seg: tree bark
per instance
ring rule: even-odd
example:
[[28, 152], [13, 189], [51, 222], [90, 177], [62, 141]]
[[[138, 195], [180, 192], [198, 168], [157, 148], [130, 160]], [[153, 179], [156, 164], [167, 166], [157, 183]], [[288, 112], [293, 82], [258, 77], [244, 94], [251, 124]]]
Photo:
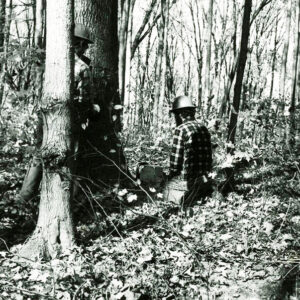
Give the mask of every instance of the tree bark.
[[[248, 46], [249, 35], [250, 29], [250, 19], [252, 4], [252, 0], [245, 0], [244, 5], [244, 13], [243, 18], [240, 51], [239, 59], [238, 63], [236, 80], [234, 88], [234, 95], [229, 124], [227, 140], [230, 144], [235, 145], [235, 139], [237, 124], [238, 116], [240, 105], [240, 101], [243, 79], [246, 62], [247, 58]], [[234, 184], [234, 173], [233, 168], [229, 168], [226, 170], [227, 180], [227, 188], [232, 189]], [[230, 156], [234, 154], [234, 147], [230, 146], [232, 147], [227, 147], [227, 152]]]
[[[6, 14], [6, 0], [1, 0], [0, 3], [0, 53], [3, 52], [4, 52], [5, 34]], [[4, 84], [4, 64], [0, 64], [0, 107], [1, 105], [3, 100]]]
[[272, 55], [271, 73], [271, 81], [270, 92], [269, 97], [272, 98], [273, 94], [274, 79], [276, 63], [277, 59], [276, 60], [277, 54], [277, 49], [278, 41], [277, 37], [278, 33], [278, 15], [276, 18], [275, 28], [274, 39], [274, 45]]
[[295, 143], [296, 120], [295, 116], [296, 108], [296, 101], [300, 94], [299, 90], [298, 85], [300, 85], [300, 70], [299, 66], [300, 54], [300, 1], [297, 1], [297, 24], [296, 43], [294, 60], [294, 64], [292, 89], [291, 100], [289, 109], [290, 115], [290, 126], [289, 131], [288, 142], [291, 147], [294, 147]]
[[[282, 72], [281, 78], [282, 76], [280, 83], [280, 94], [282, 98], [283, 103], [285, 103], [285, 88], [287, 72], [287, 61], [289, 49], [290, 39], [291, 18], [291, 13], [293, 0], [290, 0], [290, 4], [286, 9], [286, 20], [287, 24], [286, 27], [286, 31], [284, 35], [284, 45], [282, 59], [282, 65], [281, 70], [282, 68], [281, 74]], [[282, 105], [282, 114], [284, 111], [284, 105]]]
[[[23, 181], [22, 187], [19, 193], [18, 198], [26, 202], [35, 200], [38, 194], [38, 192], [42, 178], [42, 162], [37, 152], [33, 157], [28, 170]], [[44, 40], [45, 42], [44, 35], [45, 23], [44, 19], [45, 15], [45, 0], [36, 0], [35, 19], [35, 24], [34, 42], [36, 49], [41, 50], [45, 47]], [[44, 59], [43, 54], [39, 54], [41, 60], [34, 66], [35, 70], [35, 76], [34, 80], [35, 88], [35, 96], [39, 102], [42, 97], [42, 92], [44, 72]], [[39, 111], [38, 116], [38, 122], [36, 132], [36, 151], [39, 152], [39, 149], [42, 143], [43, 135], [43, 119], [41, 114]]]
[[[203, 58], [203, 53], [201, 41], [202, 40], [201, 31], [199, 20], [199, 15], [200, 11], [199, 6], [199, 2], [197, 1], [195, 2], [196, 10], [196, 15], [195, 17], [193, 5], [191, 1], [189, 4], [189, 9], [191, 14], [193, 27], [194, 38], [196, 54], [197, 62], [198, 87], [198, 103], [199, 111], [202, 111], [203, 104], [202, 95], [202, 78]], [[197, 23], [196, 20], [196, 16], [197, 18]]]
[[118, 69], [119, 77], [119, 90], [121, 101], [121, 103], [127, 105], [124, 103], [125, 85], [126, 62], [127, 43], [128, 37], [128, 29], [131, 10], [131, 1], [129, 0], [119, 0], [119, 28], [118, 32], [119, 42], [119, 56], [118, 60], [119, 65]]
[[115, 162], [120, 168], [125, 170], [125, 159], [118, 135], [121, 129], [120, 113], [120, 109], [115, 109], [115, 105], [120, 104], [118, 76], [118, 16], [118, 0], [112, 0], [92, 1], [88, 0], [77, 0], [75, 3], [75, 18], [76, 22], [84, 24], [90, 28], [94, 39], [94, 43], [91, 47], [89, 53], [91, 60], [91, 64], [94, 86], [93, 85], [94, 103], [100, 105], [100, 113], [90, 121], [84, 135], [84, 146], [85, 148], [82, 159], [78, 161], [78, 168], [82, 176], [87, 177], [95, 183], [100, 184], [104, 181], [107, 183], [114, 183], [120, 178], [121, 174], [119, 169], [115, 167], [111, 160]]
[[166, 60], [166, 42], [168, 21], [169, 5], [169, 1], [161, 0], [161, 21], [158, 28], [158, 35], [159, 37], [158, 42], [158, 46], [156, 59], [157, 59], [156, 63], [155, 74], [154, 98], [153, 121], [154, 137], [160, 136], [160, 129], [162, 124], [163, 108], [163, 103], [165, 87], [165, 82]]
[[129, 125], [131, 112], [130, 103], [130, 81], [131, 59], [131, 54], [132, 32], [132, 26], [133, 16], [132, 16], [135, 3], [135, 0], [126, 0], [124, 1], [119, 1], [119, 9], [119, 70], [118, 68], [119, 76], [119, 91], [121, 100], [120, 100], [123, 105], [123, 120], [122, 124], [125, 128]]
[[3, 49], [5, 37], [5, 31], [4, 33], [5, 23], [6, 4], [6, 0], [1, 0], [0, 3], [0, 52], [3, 52]]
[[44, 120], [44, 132], [41, 150], [41, 158], [43, 162], [43, 174], [38, 222], [34, 233], [20, 251], [21, 256], [37, 259], [48, 257], [53, 258], [74, 246], [75, 241], [70, 203], [72, 192], [72, 173], [74, 152], [73, 137], [73, 119], [71, 111], [73, 96], [74, 70], [74, 54], [72, 45], [74, 24], [74, 2], [70, 0], [52, 0], [47, 2], [47, 36], [46, 49], [47, 53], [45, 67], [45, 80], [43, 96], [40, 106]]
[[211, 58], [212, 38], [213, 18], [213, 0], [210, 0], [209, 3], [208, 15], [207, 42], [206, 52], [205, 75], [205, 97], [207, 105], [207, 115], [208, 117], [210, 113], [211, 103], [211, 79], [210, 75], [211, 63]]

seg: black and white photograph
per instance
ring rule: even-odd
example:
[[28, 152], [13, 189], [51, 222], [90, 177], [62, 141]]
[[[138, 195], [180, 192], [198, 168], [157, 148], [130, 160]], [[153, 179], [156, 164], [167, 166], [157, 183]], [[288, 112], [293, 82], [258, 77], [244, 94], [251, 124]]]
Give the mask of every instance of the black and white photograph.
[[300, 0], [0, 0], [0, 300], [292, 300], [300, 300]]

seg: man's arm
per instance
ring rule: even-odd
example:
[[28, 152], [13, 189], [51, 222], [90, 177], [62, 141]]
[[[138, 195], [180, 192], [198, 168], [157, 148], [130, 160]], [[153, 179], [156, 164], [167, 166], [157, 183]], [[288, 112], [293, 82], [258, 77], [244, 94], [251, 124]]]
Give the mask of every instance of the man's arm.
[[177, 175], [179, 175], [183, 167], [183, 160], [184, 146], [183, 135], [183, 131], [177, 128], [175, 130], [172, 147], [170, 159], [170, 173], [169, 178], [171, 178]]

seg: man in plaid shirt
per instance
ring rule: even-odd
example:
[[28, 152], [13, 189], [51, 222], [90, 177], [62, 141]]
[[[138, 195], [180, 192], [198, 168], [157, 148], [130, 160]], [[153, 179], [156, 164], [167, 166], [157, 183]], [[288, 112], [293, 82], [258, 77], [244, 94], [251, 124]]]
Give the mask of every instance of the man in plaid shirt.
[[191, 99], [185, 96], [180, 96], [174, 99], [172, 112], [174, 113], [177, 127], [175, 129], [170, 160], [170, 170], [169, 181], [167, 185], [168, 194], [167, 198], [174, 198], [173, 201], [178, 202], [190, 203], [197, 196], [201, 197], [204, 193], [203, 188], [208, 180], [207, 175], [211, 170], [212, 166], [212, 152], [210, 135], [206, 127], [195, 120], [195, 107], [192, 102]]

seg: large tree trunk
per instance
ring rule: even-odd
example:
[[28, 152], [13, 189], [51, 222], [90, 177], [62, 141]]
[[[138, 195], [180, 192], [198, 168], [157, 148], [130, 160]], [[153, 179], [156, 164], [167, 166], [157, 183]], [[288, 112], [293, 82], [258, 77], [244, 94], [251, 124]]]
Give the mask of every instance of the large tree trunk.
[[[227, 141], [234, 146], [239, 111], [242, 86], [245, 66], [246, 64], [248, 48], [248, 44], [250, 28], [250, 17], [252, 5], [252, 0], [245, 0], [244, 9], [244, 13], [242, 27], [242, 31], [240, 51], [239, 60], [237, 70], [236, 80], [234, 88], [234, 95], [229, 124]], [[226, 188], [233, 189], [234, 179], [234, 175], [233, 168], [226, 169], [227, 180], [227, 184]], [[234, 147], [227, 147], [227, 154], [233, 155], [234, 151]]]
[[36, 228], [32, 236], [19, 252], [23, 256], [32, 258], [53, 257], [65, 252], [74, 245], [74, 234], [70, 204], [72, 192], [72, 175], [71, 171], [73, 162], [72, 158], [74, 152], [71, 108], [73, 96], [74, 68], [74, 55], [72, 46], [74, 19], [73, 15], [74, 9], [73, 0], [52, 0], [47, 2], [47, 29], [45, 82], [43, 96], [40, 107], [44, 118], [44, 132], [41, 150], [41, 157], [43, 161], [43, 176], [38, 220]]
[[115, 167], [114, 162], [122, 169], [125, 169], [125, 160], [118, 136], [121, 129], [120, 112], [114, 105], [120, 104], [118, 77], [118, 0], [112, 0], [93, 1], [87, 0], [77, 0], [75, 3], [75, 18], [76, 22], [84, 24], [90, 28], [94, 39], [94, 43], [90, 50], [91, 63], [94, 85], [94, 103], [99, 105], [101, 110], [97, 116], [90, 120], [88, 127], [85, 131], [84, 142], [85, 149], [83, 155], [78, 164], [79, 173], [84, 176], [97, 183], [104, 181], [110, 183], [114, 182], [120, 178], [121, 174], [119, 169]]

